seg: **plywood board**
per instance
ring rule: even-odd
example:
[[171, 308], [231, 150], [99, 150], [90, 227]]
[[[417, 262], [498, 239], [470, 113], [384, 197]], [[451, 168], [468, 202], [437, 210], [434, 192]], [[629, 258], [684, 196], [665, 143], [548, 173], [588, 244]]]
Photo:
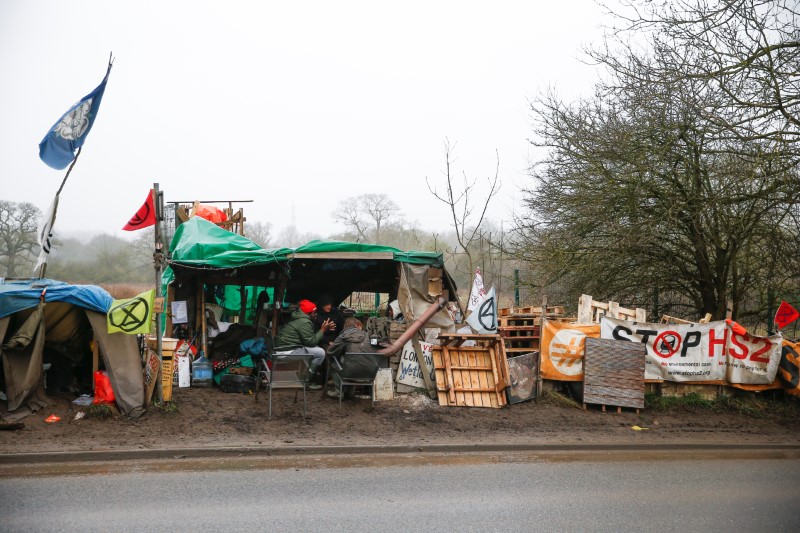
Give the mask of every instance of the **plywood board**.
[[634, 342], [591, 338], [587, 337], [584, 354], [584, 368], [583, 399], [584, 403], [623, 407], [644, 408], [644, 374], [646, 349], [643, 344]]

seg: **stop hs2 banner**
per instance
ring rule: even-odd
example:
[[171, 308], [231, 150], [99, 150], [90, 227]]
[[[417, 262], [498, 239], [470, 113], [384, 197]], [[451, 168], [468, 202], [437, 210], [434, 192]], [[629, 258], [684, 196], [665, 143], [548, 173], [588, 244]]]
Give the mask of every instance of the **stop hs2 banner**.
[[723, 381], [733, 384], [767, 385], [775, 381], [781, 359], [782, 337], [778, 335], [763, 337], [735, 333], [730, 325], [723, 321], [706, 323], [672, 324], [638, 323], [603, 317], [600, 326], [600, 336], [605, 339], [626, 340], [646, 344], [645, 379], [681, 382], [688, 381]]

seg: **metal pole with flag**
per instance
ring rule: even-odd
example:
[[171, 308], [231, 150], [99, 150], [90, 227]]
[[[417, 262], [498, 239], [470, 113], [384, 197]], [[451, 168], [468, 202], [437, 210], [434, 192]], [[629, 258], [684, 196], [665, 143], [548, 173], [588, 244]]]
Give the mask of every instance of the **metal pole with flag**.
[[[162, 288], [161, 284], [162, 266], [164, 257], [163, 253], [162, 232], [161, 224], [163, 219], [163, 194], [159, 189], [159, 184], [154, 182], [151, 194], [151, 199], [153, 200], [154, 228], [154, 261], [156, 294], [160, 299], [162, 296]], [[159, 361], [163, 361], [162, 333], [162, 321], [161, 312], [156, 314], [156, 334], [157, 352]], [[163, 402], [162, 375], [162, 365], [159, 365], [159, 369], [157, 377], [156, 386], [157, 399]]]
[[69, 167], [52, 203], [40, 222], [37, 235], [40, 251], [36, 267], [33, 272], [33, 277], [40, 278], [45, 277], [47, 262], [51, 248], [51, 242], [60, 194], [80, 154], [85, 140], [95, 121], [113, 63], [113, 54], [110, 54], [106, 75], [101, 83], [92, 91], [75, 104], [52, 126], [39, 145], [39, 155], [41, 160], [50, 167], [59, 170]]

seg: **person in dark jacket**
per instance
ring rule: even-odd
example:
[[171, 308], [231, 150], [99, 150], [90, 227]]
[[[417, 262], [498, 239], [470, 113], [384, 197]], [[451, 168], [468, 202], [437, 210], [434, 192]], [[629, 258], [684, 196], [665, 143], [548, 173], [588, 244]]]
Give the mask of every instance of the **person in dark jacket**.
[[351, 317], [344, 320], [344, 328], [329, 347], [327, 351], [328, 355], [337, 356], [348, 352], [365, 353], [370, 353], [375, 352], [378, 347], [377, 345], [373, 346], [370, 341], [370, 336], [363, 328], [360, 320]]
[[321, 294], [318, 299], [318, 308], [316, 317], [314, 320], [315, 326], [320, 329], [325, 320], [330, 320], [334, 323], [335, 328], [324, 333], [321, 341], [319, 345], [326, 349], [336, 338], [339, 333], [343, 331], [344, 327], [344, 318], [339, 309], [335, 307], [332, 297], [326, 294]]
[[[375, 353], [379, 348], [378, 343], [372, 344], [372, 340], [369, 334], [363, 330], [363, 326], [361, 321], [353, 317], [350, 317], [344, 320], [344, 328], [327, 350], [328, 355], [332, 357], [338, 357], [347, 353]], [[356, 387], [350, 386], [344, 390], [344, 397], [349, 399], [354, 397], [356, 393]], [[335, 392], [329, 390], [328, 395], [332, 396], [336, 396]]]
[[314, 320], [317, 310], [315, 304], [308, 300], [301, 300], [298, 304], [300, 308], [292, 313], [290, 319], [279, 332], [275, 339], [275, 351], [282, 351], [292, 349], [290, 355], [296, 355], [309, 353], [314, 356], [311, 362], [308, 375], [309, 388], [315, 389], [322, 388], [311, 382], [325, 358], [325, 350], [318, 345], [326, 332], [331, 330], [336, 326], [332, 320], [326, 320], [322, 322], [319, 329], [315, 331]]

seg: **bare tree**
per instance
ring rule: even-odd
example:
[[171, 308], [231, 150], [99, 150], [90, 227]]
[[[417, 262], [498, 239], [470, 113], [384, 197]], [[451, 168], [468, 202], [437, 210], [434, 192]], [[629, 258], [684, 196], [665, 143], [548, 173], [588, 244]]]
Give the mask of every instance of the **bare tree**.
[[276, 238], [277, 244], [278, 246], [287, 247], [298, 247], [312, 240], [318, 239], [322, 238], [318, 234], [312, 233], [300, 233], [295, 225], [290, 225], [281, 229]]
[[[455, 232], [458, 244], [467, 258], [468, 265], [467, 272], [470, 277], [477, 261], [481, 257], [475, 257], [474, 244], [479, 237], [489, 204], [500, 188], [499, 171], [499, 155], [496, 151], [496, 166], [494, 176], [487, 178], [488, 192], [476, 189], [477, 179], [469, 180], [466, 173], [462, 171], [462, 178], [458, 183], [452, 172], [454, 146], [446, 139], [444, 143], [445, 166], [443, 191], [433, 187], [426, 176], [426, 182], [429, 190], [434, 197], [446, 205], [452, 217], [452, 226]], [[475, 202], [475, 196], [483, 199]]]
[[381, 230], [384, 225], [400, 212], [400, 208], [385, 194], [367, 193], [354, 197], [350, 197], [341, 201], [331, 216], [337, 221], [344, 224], [346, 228], [355, 234], [358, 241], [363, 242], [369, 242], [369, 233], [373, 230], [374, 242], [381, 243]]
[[26, 202], [22, 203], [0, 200], [0, 263], [4, 268], [6, 277], [13, 277], [17, 275], [17, 267], [23, 264], [33, 263], [34, 252], [38, 250], [37, 233], [38, 222], [42, 215], [40, 210], [32, 204]]
[[[646, 69], [649, 82], [654, 86], [668, 87], [680, 78], [696, 81], [698, 91], [717, 94], [717, 104], [700, 110], [703, 119], [714, 125], [718, 130], [740, 139], [800, 142], [800, 11], [796, 0], [683, 0], [661, 1], [626, 0], [615, 14], [617, 23], [602, 48], [589, 50], [592, 58], [620, 73], [637, 79]], [[632, 43], [644, 40], [649, 44], [649, 53], [643, 54]]]
[[363, 242], [367, 241], [366, 233], [367, 229], [366, 222], [363, 218], [363, 213], [361, 213], [359, 202], [357, 197], [349, 197], [339, 202], [339, 204], [332, 214], [333, 219], [343, 224], [347, 229], [355, 234], [358, 241]]
[[269, 248], [271, 241], [271, 229], [272, 227], [271, 223], [258, 222], [249, 223], [246, 227], [247, 238], [264, 248]]
[[[537, 264], [546, 282], [559, 280], [569, 285], [574, 293], [589, 292], [600, 297], [624, 298], [642, 306], [655, 289], [689, 313], [724, 315], [727, 300], [733, 300], [735, 317], [740, 303], [772, 288], [797, 286], [798, 270], [793, 262], [779, 261], [797, 247], [800, 231], [789, 214], [800, 198], [798, 125], [783, 112], [800, 104], [797, 95], [797, 29], [778, 20], [797, 20], [787, 2], [680, 0], [676, 2], [631, 2], [634, 14], [592, 57], [607, 70], [608, 78], [597, 84], [594, 96], [578, 102], [564, 102], [552, 93], [533, 102], [537, 145], [549, 149], [548, 156], [531, 170], [536, 183], [525, 191], [528, 212], [518, 220], [519, 256]], [[636, 44], [616, 47], [628, 31], [640, 32]], [[750, 52], [737, 46], [736, 39], [749, 42]], [[776, 83], [781, 87], [770, 92], [764, 88]]]

